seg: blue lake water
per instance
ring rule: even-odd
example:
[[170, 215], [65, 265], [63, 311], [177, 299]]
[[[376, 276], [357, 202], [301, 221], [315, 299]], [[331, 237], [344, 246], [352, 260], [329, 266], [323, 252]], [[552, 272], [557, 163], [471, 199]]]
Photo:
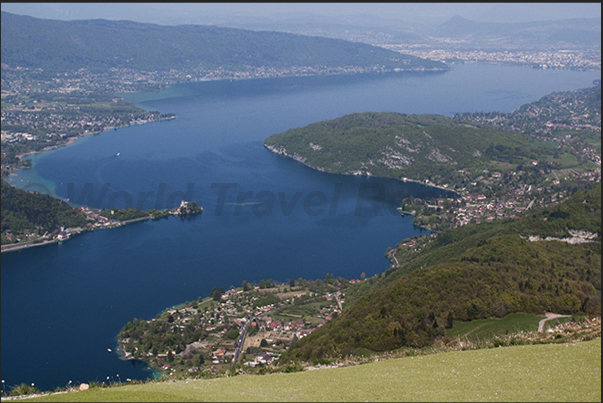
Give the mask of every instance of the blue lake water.
[[423, 231], [412, 226], [412, 217], [401, 217], [395, 209], [402, 198], [412, 194], [421, 197], [442, 194], [439, 190], [416, 184], [381, 179], [350, 177], [321, 173], [263, 149], [263, 139], [275, 133], [356, 112], [387, 111], [411, 114], [435, 113], [449, 116], [458, 112], [487, 111], [510, 112], [549, 93], [588, 87], [601, 73], [557, 70], [539, 70], [499, 65], [465, 64], [443, 73], [429, 73], [289, 78], [215, 82], [181, 85], [154, 94], [128, 94], [124, 97], [147, 109], [177, 113], [177, 119], [129, 127], [79, 139], [70, 146], [32, 157], [35, 167], [10, 178], [10, 183], [22, 188], [52, 193], [75, 204], [102, 207], [174, 208], [183, 198], [197, 201], [206, 210], [188, 221], [174, 217], [81, 235], [62, 243], [2, 254], [1, 289], [1, 356], [2, 378], [8, 387], [25, 381], [45, 390], [73, 382], [137, 379], [152, 375], [143, 364], [117, 359], [115, 336], [123, 325], [135, 317], [149, 319], [167, 307], [208, 294], [213, 287], [239, 285], [244, 281], [324, 278], [327, 272], [350, 279], [387, 270], [386, 248]]

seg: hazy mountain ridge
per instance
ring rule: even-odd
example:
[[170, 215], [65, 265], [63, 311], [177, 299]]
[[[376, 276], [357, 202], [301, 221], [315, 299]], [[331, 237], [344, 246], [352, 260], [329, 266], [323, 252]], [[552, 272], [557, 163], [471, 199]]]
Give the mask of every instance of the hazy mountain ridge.
[[542, 45], [553, 45], [563, 43], [584, 46], [601, 46], [601, 18], [588, 19], [584, 18], [553, 21], [541, 21], [517, 23], [484, 23], [476, 22], [456, 16], [438, 27], [433, 36], [443, 38], [470, 39], [476, 41], [498, 41], [513, 40], [518, 41], [516, 45], [533, 47], [536, 42]]
[[126, 21], [92, 20], [68, 21], [45, 20], [2, 12], [2, 63], [11, 67], [39, 68], [59, 72], [76, 70], [82, 68], [100, 71], [112, 68], [126, 68], [151, 71], [177, 69], [225, 69], [242, 70], [252, 67], [282, 68], [314, 66], [341, 67], [356, 66], [362, 68], [381, 66], [387, 70], [402, 69], [448, 69], [444, 64], [401, 54], [378, 47], [336, 39], [303, 36], [294, 34], [263, 31], [259, 32], [230, 28], [192, 25], [166, 26]]

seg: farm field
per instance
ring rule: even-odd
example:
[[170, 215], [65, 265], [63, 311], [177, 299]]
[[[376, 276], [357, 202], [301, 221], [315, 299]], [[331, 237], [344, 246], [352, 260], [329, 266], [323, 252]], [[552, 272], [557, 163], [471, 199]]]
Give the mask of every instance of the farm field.
[[355, 366], [266, 375], [252, 375], [213, 379], [201, 379], [166, 382], [158, 382], [109, 388], [95, 388], [82, 392], [41, 396], [26, 401], [121, 401], [345, 401], [601, 401], [601, 339], [576, 343], [528, 345], [452, 352], [387, 360]]

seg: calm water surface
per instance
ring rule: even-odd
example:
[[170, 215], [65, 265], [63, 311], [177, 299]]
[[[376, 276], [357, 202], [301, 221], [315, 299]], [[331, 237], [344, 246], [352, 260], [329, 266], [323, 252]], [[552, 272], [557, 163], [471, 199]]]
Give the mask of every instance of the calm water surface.
[[401, 218], [394, 209], [404, 196], [435, 196], [442, 192], [415, 184], [403, 184], [395, 181], [341, 176], [318, 172], [263, 149], [264, 138], [291, 128], [356, 112], [387, 111], [411, 114], [435, 113], [449, 116], [457, 112], [486, 111], [510, 112], [551, 92], [588, 87], [601, 73], [535, 69], [466, 63], [444, 73], [288, 78], [204, 83], [175, 86], [166, 91], [150, 94], [127, 94], [128, 99], [149, 110], [177, 113], [178, 119], [118, 129], [80, 139], [71, 146], [32, 157], [35, 168], [21, 172], [10, 182], [21, 188], [49, 192], [76, 204], [100, 207], [172, 208], [183, 199], [195, 200], [205, 208], [203, 214], [186, 221], [176, 218], [144, 222], [75, 237], [64, 243], [2, 254], [1, 288], [2, 332], [1, 355], [2, 378], [8, 387], [25, 381], [45, 390], [75, 382], [135, 379], [152, 376], [146, 365], [117, 359], [115, 336], [126, 322], [135, 317], [149, 319], [165, 308], [209, 294], [212, 288], [270, 279], [324, 278], [327, 272], [350, 279], [381, 272], [389, 268], [384, 249], [422, 231], [412, 225], [411, 217]]

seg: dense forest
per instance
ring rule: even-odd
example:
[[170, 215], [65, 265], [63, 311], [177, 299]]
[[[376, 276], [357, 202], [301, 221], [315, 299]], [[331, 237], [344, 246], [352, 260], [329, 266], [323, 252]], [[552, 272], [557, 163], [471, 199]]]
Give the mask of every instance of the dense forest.
[[31, 192], [16, 188], [1, 180], [1, 218], [2, 244], [14, 242], [7, 235], [6, 231], [10, 230], [12, 238], [31, 233], [42, 235], [46, 232], [51, 233], [59, 231], [61, 227], [81, 227], [86, 225], [87, 221], [85, 215], [65, 202], [55, 198], [50, 195]]
[[[516, 312], [541, 314], [546, 311], [569, 314], [581, 313], [600, 316], [601, 264], [600, 228], [601, 224], [601, 186], [599, 182], [592, 189], [577, 191], [568, 201], [552, 209], [544, 209], [526, 212], [522, 218], [494, 223], [472, 224], [448, 231], [427, 247], [406, 262], [401, 268], [391, 270], [368, 280], [363, 292], [352, 302], [342, 315], [296, 343], [281, 358], [282, 362], [330, 357], [335, 358], [352, 354], [359, 348], [380, 351], [395, 349], [403, 346], [424, 347], [443, 337], [445, 329], [453, 326], [455, 321], [464, 321], [492, 317], [500, 317]], [[570, 235], [569, 230], [580, 230], [598, 235], [590, 242], [575, 244], [558, 241], [530, 241], [524, 237], [530, 235], [565, 237]]]
[[92, 20], [64, 21], [39, 19], [2, 12], [2, 63], [13, 68], [17, 66], [42, 70], [47, 73], [74, 71], [84, 68], [94, 72], [106, 71], [110, 69], [132, 69], [142, 71], [189, 70], [209, 70], [222, 69], [235, 71], [261, 67], [277, 69], [297, 67], [361, 67], [380, 66], [387, 70], [399, 69], [444, 70], [448, 69], [443, 63], [413, 57], [370, 45], [327, 38], [266, 31], [259, 32], [228, 28], [192, 25], [166, 26], [125, 21]]

